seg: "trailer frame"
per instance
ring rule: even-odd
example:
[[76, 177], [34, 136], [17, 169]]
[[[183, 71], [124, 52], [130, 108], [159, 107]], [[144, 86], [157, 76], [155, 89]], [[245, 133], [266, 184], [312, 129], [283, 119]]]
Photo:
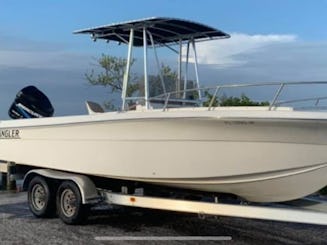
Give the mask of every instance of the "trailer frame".
[[[226, 203], [225, 200], [217, 195], [213, 201], [202, 201], [185, 200], [178, 198], [166, 198], [155, 196], [149, 196], [144, 194], [143, 188], [138, 189], [132, 194], [128, 194], [128, 188], [121, 185], [121, 192], [113, 192], [110, 188], [106, 189], [98, 188], [94, 182], [87, 176], [79, 174], [47, 169], [33, 169], [26, 174], [23, 185], [25, 190], [29, 190], [29, 184], [34, 177], [39, 176], [43, 177], [49, 183], [57, 182], [57, 189], [61, 182], [67, 181], [74, 183], [77, 187], [80, 193], [80, 205], [88, 206], [100, 203], [106, 203], [110, 205], [115, 205], [162, 210], [178, 212], [193, 213], [197, 214], [202, 217], [207, 215], [236, 217], [287, 222], [303, 223], [319, 225], [327, 225], [327, 200], [309, 199], [300, 199], [295, 202], [273, 203], [264, 204], [241, 202], [237, 204]], [[64, 223], [75, 224], [75, 221], [71, 222], [63, 219]], [[57, 202], [57, 213], [60, 209], [59, 205]]]

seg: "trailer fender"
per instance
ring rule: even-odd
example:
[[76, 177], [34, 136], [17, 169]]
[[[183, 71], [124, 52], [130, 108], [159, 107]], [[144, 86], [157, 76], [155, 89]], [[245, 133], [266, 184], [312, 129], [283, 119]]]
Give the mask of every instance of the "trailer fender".
[[33, 169], [26, 174], [23, 181], [23, 190], [27, 191], [30, 181], [36, 176], [42, 176], [49, 179], [60, 181], [69, 180], [75, 183], [79, 189], [81, 194], [83, 204], [93, 204], [97, 203], [102, 200], [101, 196], [98, 192], [95, 185], [91, 179], [84, 175], [80, 175], [78, 174], [59, 171], [48, 169]]

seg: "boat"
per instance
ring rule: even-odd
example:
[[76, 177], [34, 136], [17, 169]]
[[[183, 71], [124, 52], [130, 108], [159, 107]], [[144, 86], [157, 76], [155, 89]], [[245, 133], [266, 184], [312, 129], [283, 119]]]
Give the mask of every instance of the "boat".
[[[19, 93], [10, 111], [16, 120], [4, 120], [0, 122], [0, 159], [38, 168], [44, 168], [101, 177], [110, 179], [152, 184], [157, 186], [214, 193], [228, 193], [250, 202], [280, 202], [301, 198], [317, 191], [327, 185], [327, 112], [315, 110], [296, 110], [279, 100], [280, 93], [286, 86], [305, 85], [311, 86], [327, 84], [326, 82], [304, 82], [227, 85], [214, 86], [213, 98], [208, 107], [202, 106], [204, 89], [200, 87], [196, 48], [196, 43], [206, 41], [229, 38], [229, 35], [215, 28], [191, 21], [173, 18], [161, 18], [155, 17], [78, 30], [75, 34], [89, 34], [93, 40], [102, 40], [126, 44], [128, 48], [126, 71], [123, 79], [122, 106], [121, 110], [114, 112], [105, 112], [95, 103], [87, 102], [88, 114], [75, 116], [52, 117], [53, 109], [50, 102], [34, 87], [30, 87]], [[178, 71], [180, 80], [184, 79], [184, 88], [175, 92], [164, 91], [164, 83], [162, 80], [164, 94], [150, 97], [148, 79], [148, 52], [151, 48], [155, 54], [156, 65], [160, 66], [156, 49], [161, 47], [170, 49], [178, 54], [179, 60]], [[225, 88], [263, 86], [277, 86], [276, 92], [268, 106], [242, 107], [232, 107], [214, 106], [214, 99]], [[136, 97], [128, 97], [127, 92], [133, 49], [138, 47], [144, 50], [144, 96]], [[187, 72], [192, 48], [194, 56], [194, 72], [196, 76], [193, 98], [186, 98], [190, 88], [186, 89], [187, 75], [182, 76], [182, 65]], [[33, 97], [36, 93], [42, 102], [35, 106]], [[324, 97], [309, 99], [318, 103]], [[136, 100], [134, 110], [127, 108]], [[37, 111], [38, 106], [45, 109]]]

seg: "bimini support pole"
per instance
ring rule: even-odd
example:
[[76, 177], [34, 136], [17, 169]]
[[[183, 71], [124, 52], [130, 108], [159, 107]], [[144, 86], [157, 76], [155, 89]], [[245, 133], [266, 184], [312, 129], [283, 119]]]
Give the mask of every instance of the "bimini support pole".
[[122, 98], [123, 103], [122, 104], [122, 108], [123, 112], [125, 110], [126, 102], [127, 90], [128, 82], [130, 74], [130, 70], [132, 59], [132, 53], [134, 37], [134, 29], [132, 28], [131, 27], [130, 32], [129, 41], [128, 52], [126, 68], [123, 79]]
[[155, 55], [157, 68], [158, 70], [159, 78], [160, 76], [161, 85], [163, 89], [163, 93], [166, 94], [166, 89], [164, 81], [164, 76], [163, 78], [162, 70], [160, 66], [159, 60], [157, 52], [154, 41], [153, 37], [151, 33], [151, 32], [147, 31], [149, 32], [147, 32], [150, 38], [153, 50]]
[[200, 85], [198, 70], [198, 62], [196, 48], [194, 39], [192, 39], [192, 46], [194, 54], [195, 63], [194, 67], [195, 67], [196, 80], [198, 92], [198, 95], [200, 102], [202, 98], [201, 96]]
[[188, 69], [189, 57], [190, 41], [188, 41], [187, 44], [186, 58], [185, 67], [185, 71], [184, 84], [184, 88], [183, 99], [186, 99], [186, 92], [188, 77]]
[[[182, 76], [182, 39], [180, 39], [179, 42], [179, 51], [178, 55], [179, 53], [178, 62], [178, 77], [176, 83], [176, 87], [177, 95], [176, 93], [177, 98], [180, 98], [181, 97], [180, 92], [181, 88]], [[184, 86], [183, 90], [187, 89]]]
[[143, 38], [144, 56], [144, 87], [145, 101], [145, 105], [146, 109], [149, 109], [149, 91], [148, 80], [147, 63], [148, 59], [147, 54], [148, 53], [147, 46], [147, 30], [145, 26], [143, 29]]

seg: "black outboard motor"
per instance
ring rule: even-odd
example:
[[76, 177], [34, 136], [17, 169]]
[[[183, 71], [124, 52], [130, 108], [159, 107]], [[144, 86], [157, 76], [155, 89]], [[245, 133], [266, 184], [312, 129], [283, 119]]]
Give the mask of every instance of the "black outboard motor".
[[13, 119], [32, 118], [50, 117], [54, 114], [54, 109], [46, 95], [34, 86], [27, 86], [17, 93], [16, 97], [10, 108], [8, 112], [9, 116]]

